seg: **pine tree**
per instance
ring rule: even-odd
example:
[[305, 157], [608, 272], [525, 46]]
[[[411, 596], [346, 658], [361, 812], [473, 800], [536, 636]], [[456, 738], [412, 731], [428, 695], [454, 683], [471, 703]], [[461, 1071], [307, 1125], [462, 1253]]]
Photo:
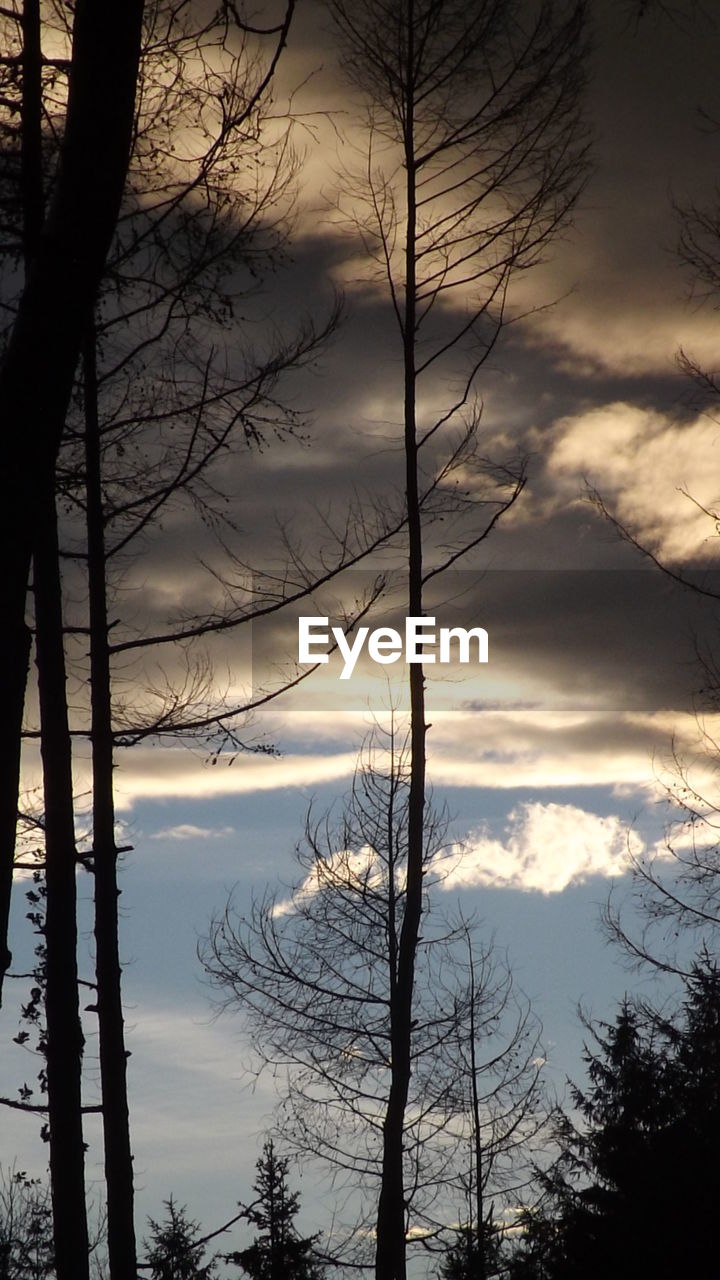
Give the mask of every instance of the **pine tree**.
[[144, 1241], [152, 1280], [212, 1280], [216, 1273], [214, 1260], [201, 1266], [205, 1245], [199, 1237], [199, 1225], [188, 1218], [185, 1206], [178, 1208], [171, 1197], [165, 1202], [166, 1216], [162, 1223], [149, 1219], [151, 1233], [149, 1241]]
[[543, 1213], [526, 1215], [524, 1242], [508, 1267], [511, 1280], [605, 1280], [633, 1280], [638, 1276], [652, 1276], [654, 1280], [673, 1280], [682, 1275], [711, 1276], [717, 1272], [717, 1153], [720, 1140], [720, 972], [705, 956], [696, 964], [686, 981], [683, 1000], [672, 1018], [641, 1003], [624, 1002], [613, 1024], [595, 1030], [597, 1049], [587, 1054], [589, 1087], [575, 1091], [575, 1102], [586, 1123], [580, 1131], [565, 1117], [558, 1135], [562, 1155], [554, 1168], [544, 1177], [548, 1200]]
[[258, 1199], [244, 1211], [244, 1217], [260, 1231], [255, 1241], [247, 1249], [227, 1255], [227, 1260], [238, 1266], [252, 1280], [320, 1280], [322, 1272], [314, 1257], [314, 1246], [318, 1236], [301, 1238], [293, 1225], [301, 1203], [299, 1193], [290, 1191], [287, 1184], [288, 1159], [277, 1156], [273, 1143], [270, 1139], [264, 1144], [262, 1157], [257, 1161], [258, 1176], [253, 1186]]
[[440, 1266], [439, 1276], [440, 1280], [485, 1280], [500, 1274], [500, 1256], [497, 1238], [484, 1234], [484, 1249], [479, 1243], [477, 1228], [471, 1224], [458, 1227], [454, 1242], [447, 1251]]

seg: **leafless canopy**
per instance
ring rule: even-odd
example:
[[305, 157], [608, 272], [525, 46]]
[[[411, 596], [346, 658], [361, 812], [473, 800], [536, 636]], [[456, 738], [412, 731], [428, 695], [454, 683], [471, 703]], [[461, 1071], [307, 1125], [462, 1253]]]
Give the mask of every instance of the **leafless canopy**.
[[586, 138], [578, 108], [583, 75], [583, 4], [564, 6], [551, 3], [509, 3], [505, 0], [405, 0], [401, 3], [373, 0], [360, 8], [332, 0], [331, 7], [344, 46], [346, 74], [361, 90], [367, 110], [367, 157], [356, 188], [367, 210], [360, 223], [367, 247], [387, 279], [400, 326], [406, 333], [405, 294], [414, 293], [413, 337], [422, 342], [415, 375], [434, 368], [459, 343], [472, 338], [471, 375], [478, 370], [506, 313], [507, 293], [512, 273], [538, 263], [577, 199], [586, 165]]
[[[382, 1131], [389, 1085], [392, 1004], [396, 996], [398, 947], [406, 901], [408, 764], [405, 747], [392, 739], [380, 744], [377, 733], [365, 749], [340, 821], [310, 819], [297, 855], [302, 879], [287, 897], [271, 892], [254, 902], [247, 918], [237, 916], [232, 900], [213, 924], [202, 954], [205, 967], [219, 994], [219, 1005], [242, 1014], [258, 1070], [270, 1068], [282, 1095], [279, 1125], [285, 1143], [328, 1164], [338, 1187], [352, 1187], [367, 1196], [366, 1209], [371, 1218], [382, 1171]], [[481, 1150], [481, 1180], [497, 1196], [517, 1185], [521, 1145], [538, 1129], [540, 1098], [537, 1026], [492, 945], [481, 943], [463, 919], [449, 920], [431, 907], [427, 891], [443, 879], [459, 852], [448, 842], [446, 816], [428, 811], [425, 827], [424, 872], [426, 891], [416, 973], [410, 1094], [405, 1117], [404, 1152], [408, 1236], [430, 1246], [458, 1210]], [[470, 1075], [475, 1077], [481, 1133], [474, 1143]]]

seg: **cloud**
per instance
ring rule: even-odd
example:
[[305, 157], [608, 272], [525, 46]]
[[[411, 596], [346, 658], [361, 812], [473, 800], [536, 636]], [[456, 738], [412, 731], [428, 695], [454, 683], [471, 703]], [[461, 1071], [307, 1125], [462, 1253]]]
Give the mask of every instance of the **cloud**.
[[[552, 344], [559, 355], [559, 366], [569, 373], [580, 374], [598, 386], [609, 377], [639, 378], [656, 375], [677, 377], [676, 354], [683, 348], [704, 368], [715, 368], [717, 348], [717, 317], [710, 311], [689, 311], [681, 295], [682, 287], [677, 278], [663, 274], [661, 236], [669, 230], [666, 220], [657, 220], [658, 247], [651, 262], [642, 269], [617, 253], [612, 257], [599, 245], [593, 246], [589, 235], [583, 236], [576, 257], [569, 251], [557, 273], [556, 291], [564, 284], [577, 291], [526, 325], [528, 340], [534, 345]], [[633, 279], [634, 297], [623, 297], [623, 277]]]
[[509, 814], [503, 841], [492, 837], [484, 827], [472, 833], [460, 852], [456, 865], [442, 883], [445, 890], [483, 886], [536, 891], [545, 894], [556, 893], [594, 877], [612, 878], [628, 872], [628, 855], [639, 856], [645, 848], [644, 842], [617, 816], [600, 816], [572, 805], [534, 802], [517, 805]]
[[[588, 786], [613, 788], [618, 795], [641, 791], [656, 797], [665, 793], [665, 781], [672, 777], [671, 743], [680, 758], [694, 757], [699, 788], [713, 786], [712, 760], [707, 758], [708, 748], [699, 738], [695, 717], [671, 712], [604, 712], [598, 709], [558, 710], [529, 705], [489, 708], [470, 704], [463, 710], [433, 712], [433, 727], [428, 739], [428, 773], [432, 785], [504, 790], [524, 788], [543, 789]], [[136, 747], [120, 752], [116, 780], [118, 810], [126, 812], [141, 800], [206, 800], [221, 796], [244, 795], [349, 782], [357, 765], [357, 751], [349, 747], [354, 722], [358, 747], [362, 730], [367, 733], [367, 714], [352, 717], [338, 712], [339, 723], [349, 736], [331, 735], [332, 714], [295, 713], [283, 727], [289, 753], [281, 757], [220, 755], [214, 768], [187, 748]], [[707, 716], [703, 724], [710, 737], [720, 734], [720, 716]], [[164, 834], [166, 838], [192, 838], [183, 824], [183, 836]]]
[[215, 768], [188, 749], [158, 747], [151, 748], [133, 748], [119, 754], [120, 764], [116, 774], [116, 799], [118, 810], [129, 810], [139, 800], [179, 798], [190, 800], [210, 798], [223, 795], [244, 794], [315, 785], [352, 776], [356, 759], [353, 751], [333, 755], [287, 755], [277, 759], [264, 756], [243, 756], [239, 760], [235, 752], [218, 757]]
[[176, 840], [186, 840], [216, 838], [220, 838], [234, 834], [234, 828], [230, 826], [225, 826], [221, 828], [214, 828], [202, 827], [189, 823], [182, 823], [154, 833], [149, 838], [157, 841], [163, 839]]
[[546, 711], [535, 707], [516, 710], [481, 710], [435, 719], [428, 744], [431, 783], [449, 787], [481, 787], [502, 790], [521, 788], [542, 789], [586, 786], [610, 787], [618, 794], [643, 791], [652, 796], [663, 795], [674, 770], [671, 759], [666, 763], [673, 740], [679, 759], [694, 754], [698, 757], [697, 777], [701, 785], [712, 777], [712, 763], [706, 764], [697, 737], [697, 725], [693, 717], [663, 713], [602, 715], [595, 712]]
[[547, 465], [548, 473], [560, 483], [559, 501], [566, 501], [568, 482], [575, 495], [585, 476], [600, 492], [613, 514], [636, 535], [639, 541], [673, 562], [698, 556], [705, 561], [717, 546], [717, 528], [700, 505], [714, 513], [720, 502], [720, 432], [716, 423], [704, 415], [689, 423], [626, 403], [612, 403], [564, 420], [558, 428]]
[[[627, 874], [631, 857], [639, 857], [648, 851], [644, 840], [617, 815], [600, 816], [571, 804], [532, 802], [517, 804], [508, 814], [503, 840], [491, 835], [486, 825], [474, 830], [463, 842], [441, 852], [433, 864], [442, 890], [484, 887], [506, 888], [552, 894], [594, 877], [613, 878]], [[322, 878], [313, 869], [292, 897], [276, 903], [273, 913], [278, 918], [292, 913], [298, 905], [314, 897], [323, 883], [354, 884], [361, 888], [369, 876], [371, 883], [381, 884], [384, 873], [371, 847], [366, 846], [356, 851], [339, 850], [329, 858]], [[652, 852], [664, 857], [666, 845], [657, 844]]]
[[276, 918], [292, 914], [297, 907], [314, 897], [323, 887], [350, 886], [359, 891], [367, 887], [373, 888], [382, 884], [385, 872], [372, 846], [365, 845], [356, 851], [343, 849], [335, 852], [329, 858], [318, 861], [292, 896], [275, 903], [271, 914]]

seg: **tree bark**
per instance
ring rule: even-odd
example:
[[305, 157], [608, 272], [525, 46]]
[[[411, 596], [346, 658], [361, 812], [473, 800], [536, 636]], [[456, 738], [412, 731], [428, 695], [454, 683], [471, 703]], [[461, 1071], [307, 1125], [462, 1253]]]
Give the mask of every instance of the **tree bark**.
[[45, 823], [46, 889], [46, 1049], [51, 1191], [57, 1280], [88, 1280], [89, 1270], [82, 1119], [81, 1078], [83, 1041], [78, 996], [76, 898], [76, 855], [73, 804], [72, 754], [68, 720], [62, 620], [62, 599], [54, 493], [50, 487], [44, 497], [34, 559], [34, 584], [36, 627], [36, 654], [40, 707]]
[[[476, 1003], [475, 970], [471, 941], [468, 936], [468, 957], [470, 984], [470, 1002], [469, 1041], [470, 1063], [471, 1106], [473, 1153], [475, 1168], [475, 1187], [474, 1206], [472, 1194], [470, 1198], [471, 1215], [474, 1207], [476, 1250], [476, 1280], [487, 1280], [487, 1239], [483, 1185], [483, 1157], [476, 1043]], [[472, 1251], [473, 1232], [471, 1219], [469, 1236]]]
[[106, 591], [106, 573], [99, 428], [97, 408], [96, 343], [94, 327], [90, 325], [84, 347], [85, 444], [91, 683], [91, 733], [93, 788], [93, 854], [95, 885], [95, 929], [97, 996], [108, 1220], [108, 1252], [111, 1280], [136, 1280], [133, 1167], [130, 1143], [128, 1095], [119, 949], [117, 854], [114, 832], [113, 760], [111, 682]]
[[[404, 910], [397, 956], [397, 979], [391, 1002], [391, 1078], [383, 1129], [383, 1163], [376, 1232], [376, 1280], [406, 1280], [406, 1233], [403, 1159], [405, 1115], [411, 1076], [412, 1014], [415, 964], [422, 907], [426, 753], [425, 694], [422, 663], [410, 664], [410, 782], [408, 812], [407, 875]], [[405, 112], [405, 154], [407, 209], [405, 249], [404, 355], [404, 442], [406, 473], [406, 502], [408, 533], [408, 616], [422, 616], [422, 525], [418, 478], [418, 455], [416, 425], [416, 194], [413, 67], [414, 63], [413, 0], [408, 1]]]
[[101, 274], [118, 216], [132, 136], [143, 5], [141, 0], [110, 0], [101, 6], [94, 0], [76, 0], [66, 128], [54, 198], [27, 275], [15, 323], [0, 373], [0, 427], [4, 473], [0, 509], [0, 539], [4, 560], [3, 600], [0, 609], [0, 632], [7, 641], [7, 658], [0, 666], [0, 705], [4, 708], [0, 754], [0, 984], [10, 961], [7, 939], [17, 808], [21, 723], [30, 642], [24, 620], [29, 568], [38, 526], [39, 496], [50, 485], [84, 332], [90, 318]]
[[[41, 143], [42, 135], [41, 36], [39, 0], [25, 0], [21, 21], [22, 43], [21, 120], [21, 191], [20, 196], [23, 254], [26, 268], [39, 241], [44, 212]], [[32, 635], [24, 623], [24, 614], [12, 622], [6, 637], [8, 665], [7, 676], [8, 694], [3, 703], [6, 708], [5, 728], [7, 737], [0, 735], [0, 773], [6, 785], [0, 784], [0, 849], [14, 848], [20, 763], [20, 738]], [[5, 944], [9, 924], [10, 884], [0, 877], [3, 887], [0, 891], [0, 1005], [2, 1001], [2, 978], [12, 960]]]

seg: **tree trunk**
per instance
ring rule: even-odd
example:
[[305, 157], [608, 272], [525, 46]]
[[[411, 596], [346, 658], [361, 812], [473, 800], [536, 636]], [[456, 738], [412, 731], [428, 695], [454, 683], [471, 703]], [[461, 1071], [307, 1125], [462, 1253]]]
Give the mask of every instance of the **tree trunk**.
[[470, 1196], [471, 1221], [470, 1226], [470, 1236], [471, 1248], [473, 1239], [472, 1222], [472, 1214], [474, 1208], [475, 1224], [476, 1252], [477, 1258], [475, 1269], [477, 1280], [486, 1280], [487, 1270], [487, 1240], [483, 1186], [483, 1157], [476, 1043], [476, 1003], [475, 970], [471, 941], [468, 933], [468, 948], [470, 983], [470, 1018], [469, 1033], [471, 1100], [473, 1151], [475, 1167], [475, 1197]]
[[[376, 1280], [406, 1280], [406, 1233], [403, 1161], [405, 1116], [411, 1075], [412, 1014], [415, 964], [422, 907], [426, 750], [424, 674], [421, 663], [410, 664], [410, 783], [408, 807], [407, 874], [404, 910], [397, 957], [397, 980], [391, 1001], [391, 1081], [383, 1129], [383, 1161], [376, 1234]], [[408, 527], [408, 614], [417, 617], [422, 616], [422, 528], [418, 479], [415, 352], [416, 332], [416, 216], [413, 64], [414, 60], [413, 3], [409, 1], [407, 21], [405, 160], [407, 187], [407, 219], [405, 253], [404, 359], [404, 442], [406, 469], [406, 504]]]
[[[76, 866], [71, 739], [68, 722], [63, 624], [62, 586], [59, 562], [57, 516], [52, 476], [48, 476], [39, 499], [39, 516], [35, 539], [34, 578], [36, 640], [45, 820], [46, 902], [44, 971], [46, 1027], [46, 1056], [54, 1246], [58, 1280], [87, 1280], [89, 1272], [82, 1119], [82, 1057], [84, 1044], [79, 1009], [77, 961]], [[41, 35], [39, 0], [24, 0], [23, 13], [20, 210], [26, 274], [40, 240], [43, 218]], [[24, 684], [19, 684], [20, 710]]]
[[[22, 17], [21, 184], [20, 197], [24, 262], [27, 266], [38, 243], [44, 213], [41, 140], [42, 136], [41, 48], [39, 0], [25, 0]], [[5, 709], [5, 733], [0, 736], [0, 790], [0, 850], [14, 850], [19, 782], [22, 720], [31, 644], [30, 632], [24, 623], [25, 594], [22, 590], [22, 614], [14, 618], [6, 636], [8, 690], [3, 702]], [[9, 877], [0, 875], [0, 1005], [2, 1001], [2, 979], [12, 960], [5, 944], [8, 932], [12, 858], [12, 851], [8, 859]]]
[[46, 879], [47, 890], [45, 935], [46, 967], [47, 1080], [50, 1151], [50, 1173], [57, 1280], [87, 1280], [89, 1272], [81, 1098], [81, 1076], [83, 1044], [78, 995], [76, 899], [76, 869], [71, 742], [68, 723], [56, 511], [53, 491], [46, 492], [34, 559], [34, 583], [36, 626], [36, 653], [40, 707], [45, 823]]
[[106, 590], [106, 568], [99, 429], [97, 406], [96, 343], [94, 327], [90, 325], [84, 347], [85, 444], [91, 681], [91, 732], [93, 787], [93, 855], [95, 882], [95, 928], [97, 995], [108, 1219], [108, 1250], [111, 1280], [136, 1280], [133, 1167], [130, 1143], [126, 1063], [119, 952], [117, 853], [114, 830], [113, 757], [111, 687]]
[[7, 935], [16, 821], [21, 721], [28, 660], [28, 637], [24, 622], [27, 585], [39, 514], [39, 497], [50, 485], [84, 331], [90, 318], [101, 274], [119, 212], [132, 135], [143, 0], [77, 0], [65, 134], [55, 195], [27, 277], [0, 376], [0, 423], [4, 477], [0, 506], [0, 538], [4, 559], [3, 599], [0, 608], [0, 632], [7, 641], [8, 654], [0, 669], [0, 706], [4, 707], [0, 752], [0, 984], [8, 966]]

